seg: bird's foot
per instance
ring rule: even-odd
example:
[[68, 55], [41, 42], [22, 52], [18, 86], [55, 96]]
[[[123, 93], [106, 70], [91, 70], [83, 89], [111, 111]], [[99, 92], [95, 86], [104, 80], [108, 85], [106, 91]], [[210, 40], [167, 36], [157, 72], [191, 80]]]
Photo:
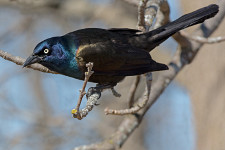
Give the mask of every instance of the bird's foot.
[[117, 92], [114, 88], [114, 86], [117, 84], [108, 84], [100, 85], [102, 84], [97, 84], [95, 88], [100, 90], [101, 92], [106, 89], [111, 89], [112, 92], [115, 97], [121, 97], [121, 94]]
[[98, 88], [94, 87], [90, 87], [88, 90], [87, 94], [86, 92], [86, 97], [87, 99], [92, 95], [96, 93], [100, 94], [99, 95], [99, 96], [98, 100], [101, 96], [101, 90]]
[[82, 110], [78, 111], [75, 109], [72, 110], [72, 114], [74, 118], [76, 118], [80, 120], [87, 116], [87, 114], [94, 108], [92, 107], [96, 106], [100, 104], [97, 104], [97, 100], [101, 97], [101, 91], [92, 87], [90, 89], [89, 87], [87, 94], [86, 93], [87, 101], [86, 105]]

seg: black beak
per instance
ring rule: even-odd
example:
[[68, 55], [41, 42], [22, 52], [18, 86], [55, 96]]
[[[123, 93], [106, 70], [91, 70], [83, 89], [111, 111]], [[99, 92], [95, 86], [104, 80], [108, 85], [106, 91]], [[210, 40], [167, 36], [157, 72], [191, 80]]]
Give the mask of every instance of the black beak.
[[34, 55], [29, 56], [26, 60], [23, 65], [23, 67], [25, 67], [32, 64], [40, 62], [42, 59], [42, 58], [38, 56], [33, 54]]

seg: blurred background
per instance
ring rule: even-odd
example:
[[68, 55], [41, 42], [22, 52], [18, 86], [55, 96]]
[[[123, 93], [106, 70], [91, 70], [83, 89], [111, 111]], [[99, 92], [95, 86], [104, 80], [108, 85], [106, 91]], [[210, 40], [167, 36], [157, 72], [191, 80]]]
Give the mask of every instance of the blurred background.
[[[1, 58], [0, 59], [0, 149], [21, 150], [36, 149], [51, 150], [72, 149], [77, 146], [94, 143], [102, 140], [114, 132], [119, 124], [123, 117], [119, 116], [105, 116], [104, 111], [105, 107], [119, 109], [128, 107], [127, 98], [127, 94], [132, 83], [134, 77], [128, 77], [121, 83], [116, 86], [116, 90], [122, 94], [122, 98], [115, 98], [110, 91], [105, 91], [99, 101], [100, 105], [96, 107], [87, 117], [80, 121], [71, 117], [71, 110], [77, 103], [80, 88], [82, 87], [83, 82], [75, 79], [60, 75], [47, 74], [29, 69], [25, 69]], [[214, 149], [219, 150], [225, 149], [225, 121], [224, 117], [225, 113], [225, 81], [225, 50], [224, 52], [225, 42], [212, 45], [205, 45], [192, 63], [183, 69], [175, 80], [166, 90], [148, 112], [140, 126], [131, 136], [122, 148], [125, 150], [143, 150], [147, 149], [156, 150], [210, 150]], [[131, 5], [121, 0], [24, 0], [0, 0], [0, 49], [17, 56], [25, 58], [31, 54], [36, 44], [45, 39], [54, 36], [62, 35], [81, 28], [93, 27], [104, 28], [136, 28], [137, 20], [137, 7]], [[171, 21], [182, 15], [215, 2], [215, 0], [169, 0]], [[154, 59], [167, 64], [171, 59], [176, 49], [177, 45], [173, 39], [169, 39], [155, 50], [151, 53]], [[225, 22], [224, 20], [213, 36], [225, 36], [224, 30]], [[136, 99], [142, 94], [144, 87], [144, 82], [139, 87]], [[153, 80], [157, 77], [157, 73], [153, 73]], [[96, 86], [92, 83], [89, 83], [87, 87]], [[85, 99], [80, 107], [85, 107]], [[185, 31], [191, 32], [195, 27]]]

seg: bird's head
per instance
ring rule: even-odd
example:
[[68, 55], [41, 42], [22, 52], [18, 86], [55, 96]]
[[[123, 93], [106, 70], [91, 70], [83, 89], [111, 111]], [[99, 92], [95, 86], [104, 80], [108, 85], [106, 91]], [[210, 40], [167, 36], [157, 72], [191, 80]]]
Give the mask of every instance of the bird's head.
[[68, 55], [69, 55], [65, 49], [66, 49], [66, 45], [65, 44], [62, 40], [61, 37], [54, 37], [45, 40], [39, 43], [35, 48], [31, 56], [29, 56], [23, 65], [23, 67], [36, 63], [39, 63], [45, 66], [54, 71], [59, 71], [58, 69], [62, 68], [62, 65], [65, 65], [68, 61]]

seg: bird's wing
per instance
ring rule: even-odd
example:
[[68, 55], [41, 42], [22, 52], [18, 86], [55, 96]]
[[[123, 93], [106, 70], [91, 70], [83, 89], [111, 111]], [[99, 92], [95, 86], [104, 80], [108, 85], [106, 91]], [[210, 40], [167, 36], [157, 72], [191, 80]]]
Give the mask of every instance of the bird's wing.
[[141, 31], [136, 29], [122, 28], [110, 28], [112, 29], [108, 29], [108, 31], [120, 34], [129, 35], [134, 35], [139, 32], [141, 32]]
[[[76, 58], [79, 65], [82, 70], [86, 71], [85, 64], [89, 62], [93, 62], [94, 64], [93, 70], [95, 75], [107, 75], [122, 76], [126, 76], [137, 75], [152, 71], [165, 70], [169, 68], [166, 65], [155, 62], [151, 57], [149, 53], [143, 50], [133, 47], [129, 44], [121, 37], [115, 37], [109, 38], [110, 36], [106, 38], [101, 36], [102, 40], [92, 39], [86, 38], [80, 38], [80, 43], [82, 43], [79, 48], [76, 54]], [[97, 42], [90, 42], [92, 41], [99, 41]], [[99, 38], [98, 36], [94, 38]]]

